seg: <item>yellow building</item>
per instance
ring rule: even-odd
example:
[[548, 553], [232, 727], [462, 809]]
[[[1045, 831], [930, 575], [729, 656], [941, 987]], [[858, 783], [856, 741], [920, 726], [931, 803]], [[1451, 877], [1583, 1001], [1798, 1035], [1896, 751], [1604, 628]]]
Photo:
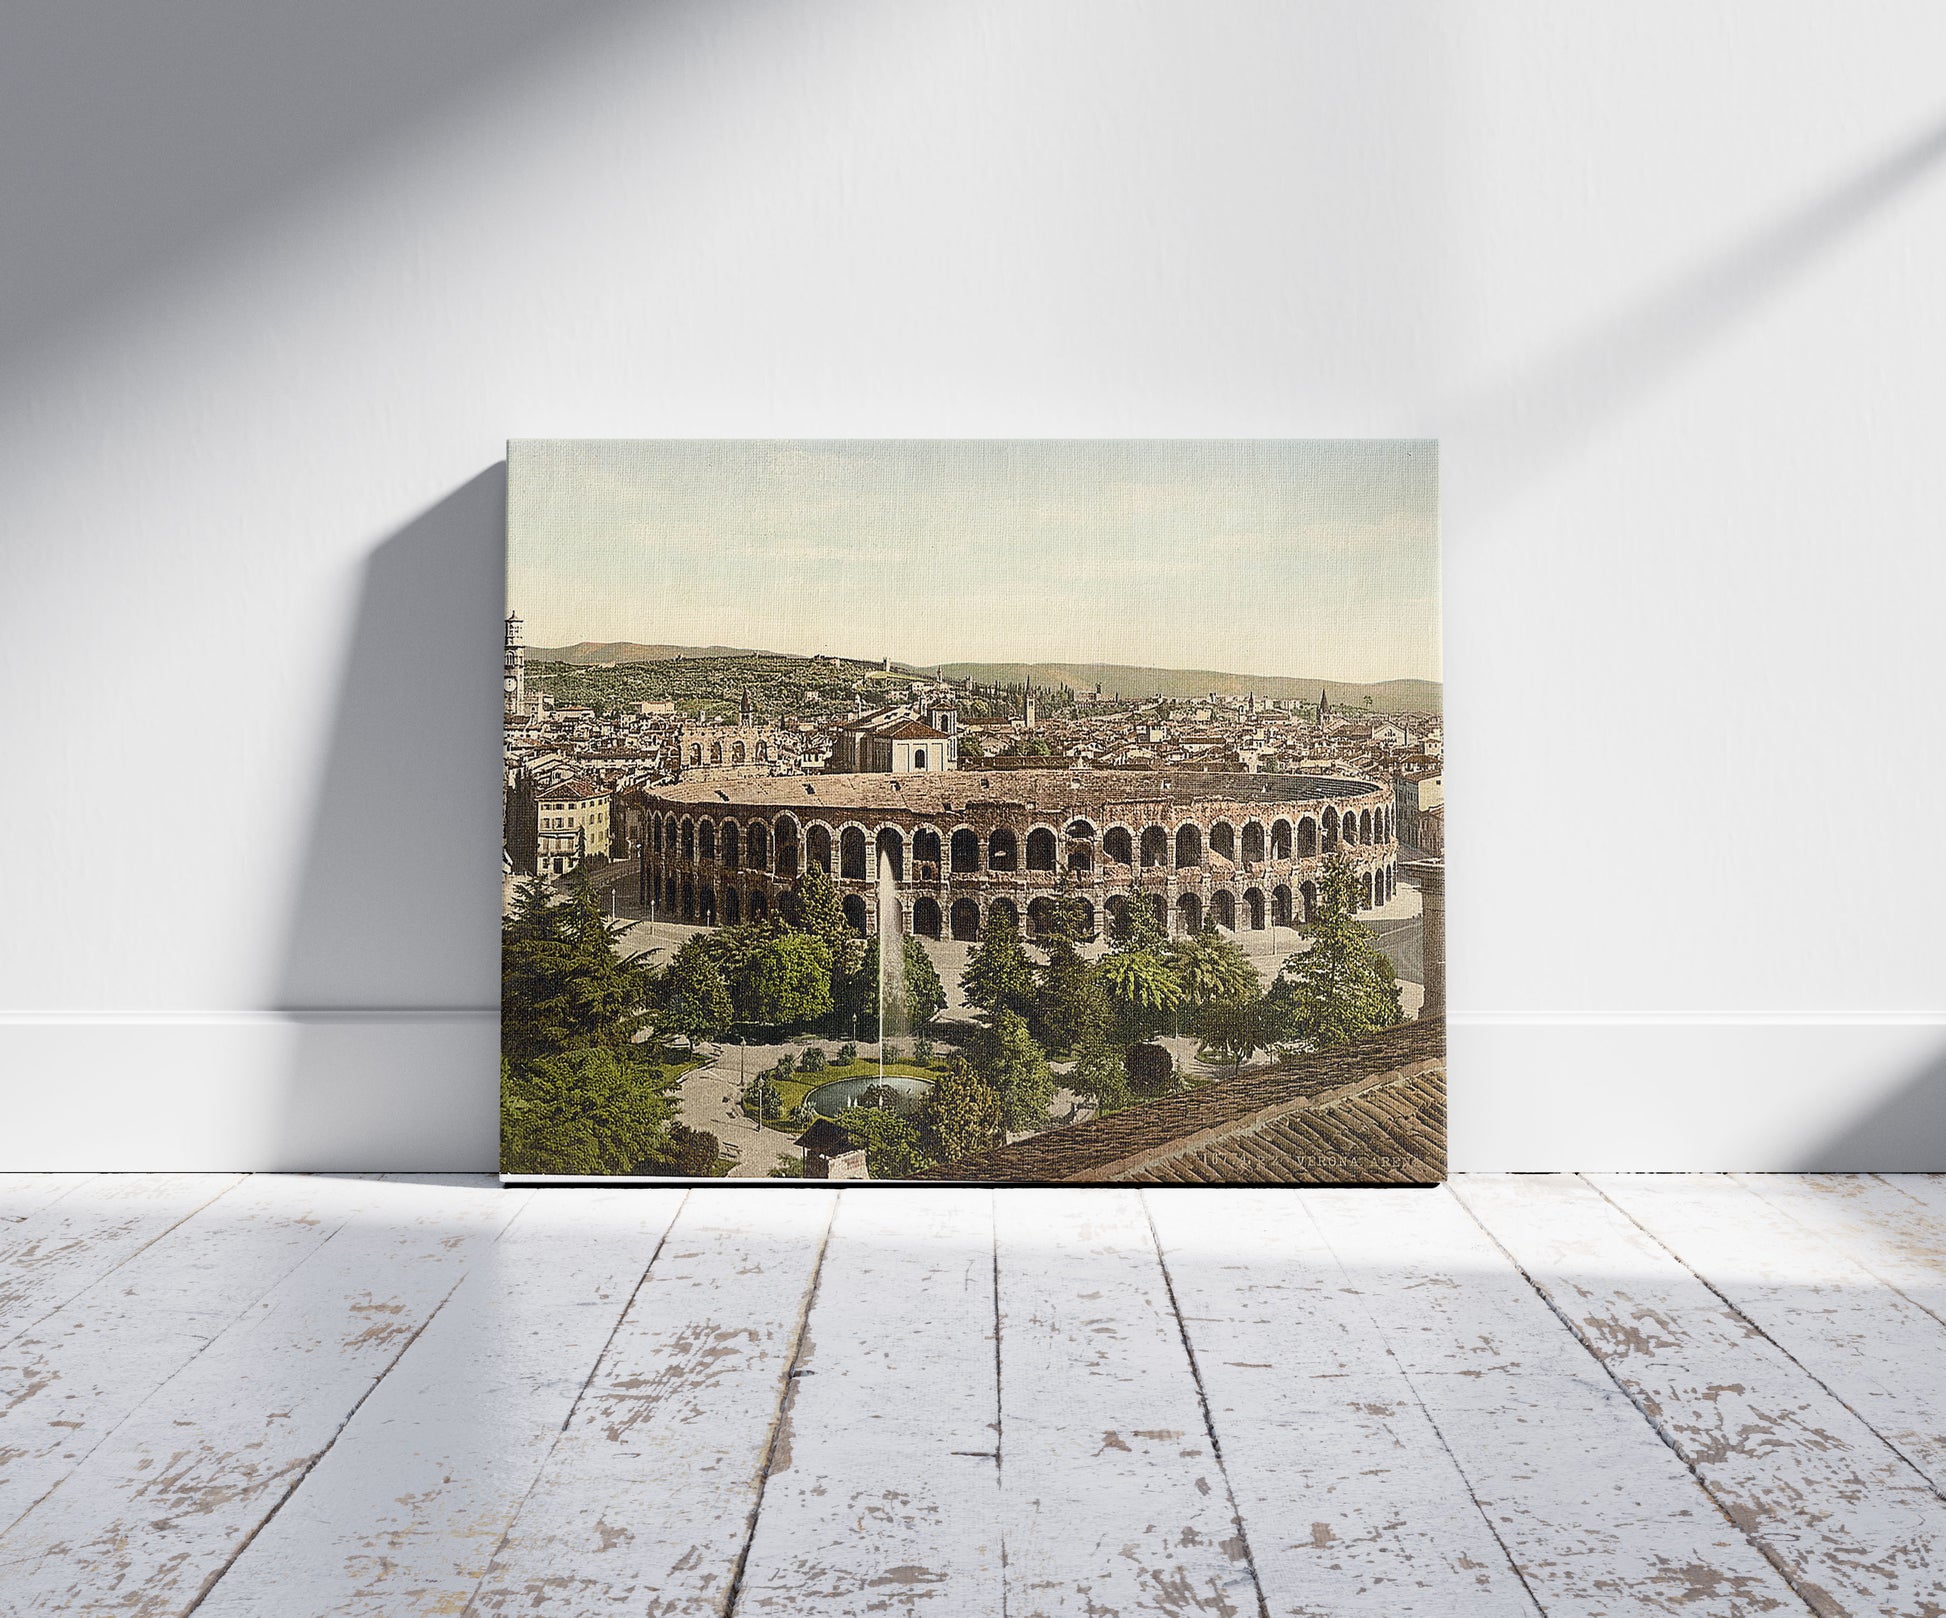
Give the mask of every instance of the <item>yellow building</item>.
[[610, 793], [584, 778], [574, 778], [542, 790], [537, 797], [537, 866], [539, 873], [561, 875], [588, 859], [610, 857], [612, 836]]

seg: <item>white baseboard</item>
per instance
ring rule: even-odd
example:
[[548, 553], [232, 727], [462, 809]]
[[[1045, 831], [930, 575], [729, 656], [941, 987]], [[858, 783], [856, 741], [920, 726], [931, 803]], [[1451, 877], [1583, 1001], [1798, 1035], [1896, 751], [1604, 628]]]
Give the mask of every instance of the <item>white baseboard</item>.
[[[494, 1170], [497, 1018], [491, 1009], [414, 1012], [0, 1013], [0, 1170]], [[1946, 1170], [1946, 1018], [1921, 1013], [1883, 1016], [1837, 1014], [1608, 1017], [1469, 1013], [1451, 1028], [1451, 1163], [1456, 1171]]]

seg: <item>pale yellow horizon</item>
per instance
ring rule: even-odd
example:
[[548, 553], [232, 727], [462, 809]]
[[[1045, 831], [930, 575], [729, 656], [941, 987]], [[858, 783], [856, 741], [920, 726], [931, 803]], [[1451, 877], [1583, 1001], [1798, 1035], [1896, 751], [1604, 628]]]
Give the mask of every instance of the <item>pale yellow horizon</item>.
[[745, 646], [780, 652], [893, 660], [919, 667], [950, 663], [1118, 664], [1355, 683], [1440, 678], [1436, 443], [1392, 440], [818, 441], [532, 440], [509, 445], [509, 608], [522, 613], [530, 646], [595, 642]]

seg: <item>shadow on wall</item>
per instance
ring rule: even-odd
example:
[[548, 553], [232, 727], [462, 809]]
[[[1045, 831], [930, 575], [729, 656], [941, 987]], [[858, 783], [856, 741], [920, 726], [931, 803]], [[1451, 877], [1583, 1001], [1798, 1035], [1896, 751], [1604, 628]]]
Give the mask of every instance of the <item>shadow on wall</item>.
[[[379, 546], [367, 563], [301, 873], [293, 897], [276, 1003], [294, 1022], [293, 1054], [273, 1148], [279, 1167], [484, 1170], [493, 1166], [496, 1129], [501, 714], [499, 650], [505, 591], [505, 466], [502, 462], [472, 478]], [[374, 1135], [388, 1143], [375, 1157]]]
[[1845, 1125], [1788, 1166], [1798, 1172], [1940, 1172], [1946, 1169], [1946, 1048], [1927, 1056], [1888, 1099]]
[[99, 0], [25, 0], [7, 8], [8, 49], [0, 55], [0, 200], [8, 220], [7, 293], [0, 314], [0, 364], [98, 316], [101, 304], [221, 251], [227, 236], [342, 172], [382, 162], [391, 146], [454, 102], [577, 42], [583, 26], [625, 12], [616, 0], [473, 0], [400, 6], [389, 0], [335, 0], [327, 6], [265, 6], [258, 0], [183, 0], [167, 6], [102, 5]]
[[1448, 487], [1465, 490], [1464, 511], [1474, 517], [1490, 513], [1599, 435], [1608, 424], [1705, 356], [1712, 347], [1890, 207], [1910, 194], [1946, 160], [1946, 120], [1932, 122], [1901, 145], [1789, 210], [1756, 232], [1611, 315], [1500, 385], [1454, 402], [1447, 412], [1447, 443], [1474, 451], [1447, 457]]

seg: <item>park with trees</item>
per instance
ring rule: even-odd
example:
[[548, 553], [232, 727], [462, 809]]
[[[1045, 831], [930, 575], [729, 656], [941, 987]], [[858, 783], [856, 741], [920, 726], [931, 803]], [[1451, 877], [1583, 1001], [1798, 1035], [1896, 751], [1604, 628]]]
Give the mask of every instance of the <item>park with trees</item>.
[[708, 1174], [726, 1171], [713, 1137], [678, 1124], [669, 1092], [723, 1042], [802, 1046], [744, 1084], [741, 1106], [753, 1121], [794, 1135], [814, 1121], [806, 1100], [819, 1085], [847, 1079], [923, 1080], [920, 1085], [871, 1085], [836, 1120], [865, 1150], [872, 1178], [908, 1178], [1054, 1126], [1061, 1092], [1073, 1098], [1064, 1122], [1123, 1111], [1190, 1082], [1165, 1041], [1193, 1040], [1201, 1065], [1235, 1074], [1260, 1053], [1283, 1059], [1352, 1041], [1405, 1020], [1395, 971], [1358, 915], [1354, 869], [1337, 857], [1323, 871], [1317, 916], [1268, 984], [1240, 945], [1212, 925], [1188, 937], [1167, 938], [1150, 896], [1139, 888], [1114, 915], [1104, 953], [1087, 956], [1088, 913], [1062, 881], [1031, 944], [1002, 911], [971, 952], [958, 982], [968, 1019], [941, 1023], [948, 995], [923, 941], [904, 936], [887, 1025], [912, 1033], [911, 1053], [892, 1045], [861, 1061], [856, 1042], [880, 1031], [878, 940], [861, 937], [845, 919], [828, 875], [811, 866], [772, 917], [691, 934], [660, 969], [620, 947], [624, 927], [604, 917], [584, 877], [570, 876], [557, 894], [536, 879], [521, 884], [503, 927], [503, 1167], [519, 1175]]

